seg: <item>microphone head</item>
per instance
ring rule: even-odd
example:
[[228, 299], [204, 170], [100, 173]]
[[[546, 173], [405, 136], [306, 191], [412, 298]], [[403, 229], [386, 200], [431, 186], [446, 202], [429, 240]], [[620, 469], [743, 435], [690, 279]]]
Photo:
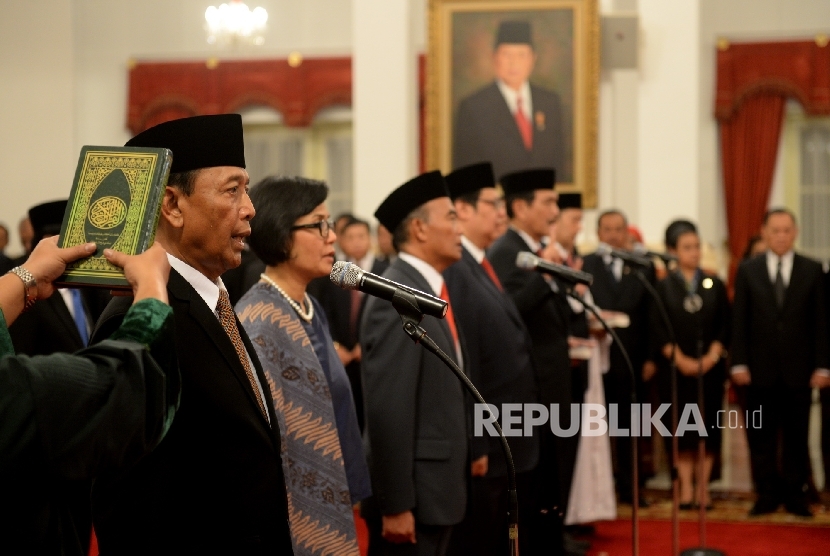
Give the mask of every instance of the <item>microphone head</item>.
[[597, 247], [595, 253], [600, 256], [612, 255], [613, 251], [611, 247], [604, 243], [600, 243]]
[[516, 261], [516, 267], [526, 270], [534, 270], [538, 265], [539, 258], [531, 252], [527, 251], [522, 251], [517, 254]]
[[337, 261], [333, 264], [329, 279], [336, 285], [341, 288], [351, 290], [358, 289], [360, 282], [364, 272], [360, 267], [352, 263], [344, 261]]

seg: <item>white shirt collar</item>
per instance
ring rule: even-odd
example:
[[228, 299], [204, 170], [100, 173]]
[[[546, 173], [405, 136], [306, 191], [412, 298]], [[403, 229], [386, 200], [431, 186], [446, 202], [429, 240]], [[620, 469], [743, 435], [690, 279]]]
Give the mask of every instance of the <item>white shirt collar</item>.
[[167, 252], [168, 260], [172, 268], [176, 270], [196, 291], [215, 314], [219, 298], [219, 289], [226, 289], [220, 277], [215, 284], [203, 274], [184, 262]]
[[[789, 285], [794, 259], [794, 250], [790, 250], [780, 257], [782, 276], [785, 286]], [[774, 283], [776, 278], [779, 256], [774, 253], [770, 250], [766, 250], [766, 260], [768, 272], [771, 281]]]
[[434, 296], [439, 296], [443, 288], [444, 280], [442, 275], [432, 266], [428, 263], [417, 257], [403, 251], [399, 253], [399, 258], [414, 267], [425, 279], [434, 292]]
[[462, 245], [473, 257], [480, 265], [485, 257], [485, 251], [476, 246], [473, 242], [466, 237], [467, 236], [462, 235], [461, 239]]
[[515, 114], [517, 109], [517, 97], [521, 95], [523, 107], [523, 112], [528, 121], [531, 121], [532, 107], [532, 102], [530, 86], [528, 81], [524, 82], [519, 92], [507, 86], [502, 80], [497, 80], [496, 82], [501, 93], [507, 104], [511, 114]]
[[370, 250], [364, 257], [359, 260], [351, 261], [365, 271], [370, 272], [374, 264], [375, 258], [374, 254]]
[[531, 236], [524, 231], [514, 226], [510, 226], [525, 242], [528, 246], [531, 252], [536, 253], [542, 248], [542, 244], [533, 239]]

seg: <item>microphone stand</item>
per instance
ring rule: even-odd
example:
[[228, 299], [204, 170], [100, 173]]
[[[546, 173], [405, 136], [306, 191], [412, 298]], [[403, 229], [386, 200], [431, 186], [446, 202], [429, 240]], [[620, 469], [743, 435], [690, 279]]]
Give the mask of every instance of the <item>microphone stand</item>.
[[[399, 314], [406, 334], [417, 344], [421, 344], [424, 348], [437, 356], [456, 376], [473, 396], [477, 402], [487, 406], [486, 402], [471, 381], [451, 358], [445, 354], [420, 325], [424, 315], [418, 306], [417, 299], [409, 292], [399, 288], [395, 293], [392, 299], [392, 304]], [[519, 552], [518, 543], [519, 536], [518, 529], [518, 502], [515, 469], [511, 451], [498, 421], [494, 418], [493, 423], [499, 435], [502, 448], [506, 459], [508, 476], [508, 530], [509, 556], [518, 556]]]
[[677, 370], [675, 360], [677, 342], [675, 333], [666, 309], [658, 293], [654, 287], [638, 268], [633, 268], [633, 272], [647, 290], [654, 301], [665, 327], [668, 332], [671, 345], [670, 370], [671, 412], [671, 441], [672, 457], [670, 473], [672, 488], [672, 555], [677, 556], [679, 552], [679, 477], [677, 463], [679, 456], [678, 439], [676, 433], [678, 425], [678, 403]]
[[[632, 556], [639, 556], [639, 493], [637, 481], [638, 469], [638, 459], [637, 455], [638, 445], [637, 435], [631, 433], [632, 454], [632, 471], [634, 476], [634, 480], [632, 486]], [[572, 287], [566, 288], [566, 295], [578, 301], [582, 306], [593, 314], [613, 339], [620, 349], [631, 375], [633, 385], [635, 379], [633, 366], [626, 350], [615, 331], [606, 322], [592, 304], [586, 302]], [[636, 404], [636, 389], [632, 387], [632, 404]]]

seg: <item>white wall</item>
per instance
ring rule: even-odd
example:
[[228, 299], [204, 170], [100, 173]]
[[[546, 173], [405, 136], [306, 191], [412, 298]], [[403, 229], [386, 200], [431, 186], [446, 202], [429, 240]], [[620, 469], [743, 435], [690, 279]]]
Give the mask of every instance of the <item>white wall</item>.
[[15, 255], [21, 253], [16, 224], [26, 213], [33, 200], [52, 200], [68, 195], [78, 154], [73, 146], [73, 127], [75, 116], [73, 109], [74, 77], [70, 0], [29, 0], [4, 5], [4, 17], [0, 19], [0, 166], [3, 170], [3, 184], [0, 190], [0, 221], [10, 227], [10, 242], [6, 253]]
[[[8, 179], [0, 195], [0, 220], [14, 226], [31, 204], [67, 195], [80, 147], [85, 144], [122, 144], [130, 135], [125, 125], [128, 59], [203, 59], [209, 57], [281, 57], [296, 49], [306, 56], [352, 54], [355, 28], [368, 35], [380, 25], [354, 25], [355, 0], [248, 0], [249, 6], [261, 5], [270, 12], [269, 33], [264, 48], [219, 52], [204, 43], [203, 12], [212, 0], [32, 0], [8, 4], [0, 29], [0, 159]], [[717, 128], [713, 115], [715, 44], [720, 35], [737, 41], [809, 37], [830, 27], [830, 10], [824, 0], [600, 0], [601, 14], [636, 11], [640, 16], [641, 38], [639, 70], [603, 72], [600, 85], [599, 172], [600, 209], [618, 205], [645, 231], [647, 240], [659, 242], [665, 223], [674, 216], [687, 216], [699, 222], [704, 239], [718, 247], [727, 237], [719, 171]], [[408, 40], [415, 53], [426, 49], [426, 0], [387, 0], [411, 5]], [[586, 214], [586, 236], [593, 236], [596, 211]], [[382, 75], [386, 68], [378, 61], [366, 70], [370, 76]], [[384, 182], [390, 190], [400, 182], [398, 170]], [[379, 197], [383, 186], [377, 185], [362, 198]], [[369, 200], [360, 202], [360, 212], [370, 212]], [[14, 229], [11, 244], [18, 245]]]

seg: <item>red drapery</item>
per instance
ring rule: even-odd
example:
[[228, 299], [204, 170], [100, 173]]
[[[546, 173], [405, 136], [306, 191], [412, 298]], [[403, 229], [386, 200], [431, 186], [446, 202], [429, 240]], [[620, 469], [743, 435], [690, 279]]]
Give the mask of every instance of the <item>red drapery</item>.
[[[129, 89], [127, 127], [135, 134], [164, 121], [197, 115], [234, 112], [251, 105], [263, 105], [271, 107], [280, 112], [288, 126], [299, 127], [308, 126], [317, 112], [326, 107], [336, 105], [351, 106], [352, 80], [350, 57], [304, 59], [300, 61], [275, 60], [183, 62], [139, 62], [131, 65], [129, 73]], [[425, 55], [419, 55], [418, 61], [420, 169], [424, 171], [425, 102], [424, 97], [425, 73]]]
[[729, 235], [729, 246], [732, 262], [730, 266], [730, 285], [748, 239], [760, 230], [771, 187], [783, 115], [784, 100], [788, 97], [795, 97], [809, 114], [830, 114], [830, 48], [826, 37], [820, 36], [814, 41], [732, 44], [720, 46], [717, 56], [716, 116], [719, 120], [725, 196]]

